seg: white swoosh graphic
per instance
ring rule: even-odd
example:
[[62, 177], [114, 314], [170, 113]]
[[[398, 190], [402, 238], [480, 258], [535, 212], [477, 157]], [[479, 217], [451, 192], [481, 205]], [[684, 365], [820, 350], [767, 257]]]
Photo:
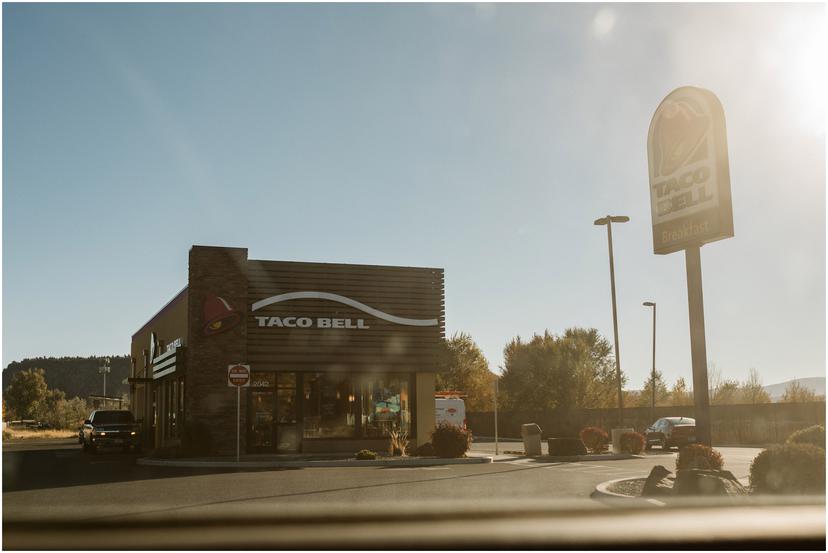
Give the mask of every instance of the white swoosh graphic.
[[295, 299], [324, 299], [341, 303], [353, 307], [380, 319], [390, 322], [402, 325], [417, 326], [434, 326], [438, 325], [438, 319], [413, 319], [394, 316], [347, 297], [336, 294], [324, 292], [304, 291], [306, 292], [297, 292], [287, 293], [269, 297], [258, 301], [252, 304], [251, 310], [254, 311], [272, 304]]

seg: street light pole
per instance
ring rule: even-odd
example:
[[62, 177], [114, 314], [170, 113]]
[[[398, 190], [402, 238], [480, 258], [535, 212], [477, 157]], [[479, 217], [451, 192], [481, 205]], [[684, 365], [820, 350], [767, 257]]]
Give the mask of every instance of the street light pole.
[[600, 226], [607, 225], [607, 231], [609, 256], [611, 288], [614, 341], [615, 360], [617, 377], [618, 395], [618, 407], [619, 427], [623, 427], [623, 396], [618, 332], [615, 281], [614, 268], [614, 262], [612, 238], [612, 223], [624, 223], [629, 221], [629, 217], [625, 216], [615, 216], [607, 215], [606, 217], [595, 220], [593, 225]]
[[652, 393], [652, 398], [651, 421], [655, 421], [656, 393], [656, 317], [656, 302], [644, 302], [643, 305], [653, 308], [653, 328], [652, 351], [652, 375], [651, 379]]
[[103, 366], [99, 367], [99, 374], [103, 374], [103, 396], [106, 397], [106, 374], [111, 372], [110, 365], [109, 367], [110, 359], [106, 358]]
[[494, 423], [495, 445], [495, 454], [499, 455], [498, 416], [498, 403], [499, 385], [499, 381], [500, 375], [497, 375], [495, 382], [494, 409]]

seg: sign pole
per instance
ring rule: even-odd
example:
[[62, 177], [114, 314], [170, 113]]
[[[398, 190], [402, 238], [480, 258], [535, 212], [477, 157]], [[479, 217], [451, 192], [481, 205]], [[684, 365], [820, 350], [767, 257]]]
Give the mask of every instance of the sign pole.
[[494, 422], [495, 444], [495, 454], [499, 455], [498, 425], [498, 402], [499, 380], [499, 375], [495, 381], [494, 413]]
[[710, 446], [711, 442], [710, 411], [704, 317], [700, 249], [698, 245], [685, 248], [691, 346], [695, 416], [696, 422], [696, 435], [698, 442]]
[[235, 386], [237, 390], [237, 437], [236, 460], [238, 464], [240, 457], [240, 405], [241, 387], [249, 387], [251, 374], [249, 365], [238, 365], [228, 365], [228, 386], [233, 387]]
[[237, 385], [237, 443], [236, 460], [238, 464], [240, 457], [240, 393], [241, 387]]

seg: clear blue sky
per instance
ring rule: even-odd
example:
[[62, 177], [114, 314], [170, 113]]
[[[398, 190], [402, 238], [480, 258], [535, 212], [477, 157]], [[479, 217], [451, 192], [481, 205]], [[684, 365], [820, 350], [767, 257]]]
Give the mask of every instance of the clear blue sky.
[[591, 222], [609, 212], [632, 217], [615, 232], [622, 365], [633, 388], [640, 388], [650, 368], [651, 314], [640, 302], [653, 299], [659, 306], [658, 366], [671, 384], [679, 375], [691, 380], [684, 256], [652, 254], [645, 134], [653, 112], [664, 95], [684, 84], [711, 89], [726, 110], [736, 237], [702, 248], [708, 356], [724, 377], [741, 379], [755, 366], [766, 384], [825, 373], [825, 13], [822, 5], [607, 4], [547, 5], [110, 5], [4, 4], [3, 9], [3, 363], [39, 355], [125, 354], [132, 333], [187, 282], [187, 252], [192, 243], [249, 247], [250, 258], [445, 267], [447, 332], [466, 331], [478, 342], [495, 371], [508, 339], [575, 326], [593, 326], [612, 339], [606, 233]]

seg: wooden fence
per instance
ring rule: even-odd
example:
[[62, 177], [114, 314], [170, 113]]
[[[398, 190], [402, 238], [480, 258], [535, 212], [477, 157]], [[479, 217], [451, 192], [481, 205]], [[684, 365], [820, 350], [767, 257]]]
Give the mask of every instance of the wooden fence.
[[[713, 443], [723, 445], [759, 445], [783, 442], [792, 432], [816, 424], [825, 424], [826, 412], [826, 403], [822, 401], [803, 403], [774, 403], [750, 405], [711, 405], [711, 430]], [[596, 426], [608, 430], [618, 426], [618, 409], [555, 409], [542, 412], [498, 412], [499, 435], [508, 438], [520, 438], [520, 425], [527, 423], [536, 423], [541, 427], [544, 437], [575, 436], [584, 426]], [[670, 416], [681, 416], [694, 417], [694, 406], [656, 407], [654, 418], [649, 407], [624, 408], [624, 425], [642, 433], [655, 419]], [[468, 425], [474, 434], [480, 436], [494, 436], [494, 417], [492, 412], [467, 413]]]

